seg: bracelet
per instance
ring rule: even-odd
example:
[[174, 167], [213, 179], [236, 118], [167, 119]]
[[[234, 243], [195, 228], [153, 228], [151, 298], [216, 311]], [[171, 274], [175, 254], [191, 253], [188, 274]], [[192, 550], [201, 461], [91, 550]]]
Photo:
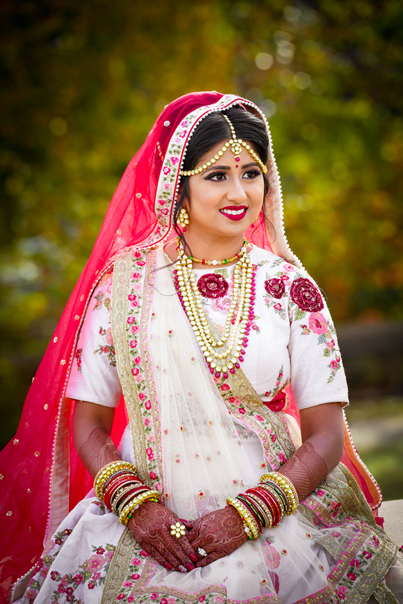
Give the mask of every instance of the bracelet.
[[139, 506], [147, 500], [159, 502], [159, 492], [151, 489], [146, 492], [141, 494], [130, 501], [121, 511], [119, 515], [119, 520], [122, 524], [127, 525], [133, 511]]
[[257, 539], [259, 535], [259, 528], [257, 522], [253, 518], [246, 505], [237, 499], [230, 497], [226, 499], [227, 504], [233, 506], [237, 511], [246, 525], [249, 530], [251, 534], [248, 534], [249, 539]]
[[288, 478], [281, 474], [276, 472], [265, 474], [261, 477], [261, 483], [265, 483], [265, 481], [273, 483], [280, 488], [286, 498], [287, 502], [287, 510], [286, 515], [290, 515], [295, 512], [299, 503], [299, 499], [296, 490], [294, 486]]
[[271, 528], [273, 524], [273, 517], [270, 508], [263, 501], [258, 495], [251, 493], [249, 489], [247, 492], [250, 498], [254, 500], [255, 504], [259, 509], [263, 519], [263, 523], [262, 528]]
[[97, 495], [100, 500], [102, 500], [103, 488], [105, 481], [118, 471], [122, 470], [123, 468], [127, 469], [131, 469], [135, 473], [137, 473], [135, 466], [129, 462], [121, 460], [118, 460], [107, 464], [102, 468], [98, 472], [94, 480], [94, 487]]

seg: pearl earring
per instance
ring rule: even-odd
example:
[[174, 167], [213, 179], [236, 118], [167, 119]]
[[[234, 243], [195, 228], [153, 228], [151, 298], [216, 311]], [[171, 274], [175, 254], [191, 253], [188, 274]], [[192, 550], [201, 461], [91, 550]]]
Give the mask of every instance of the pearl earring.
[[189, 224], [189, 216], [185, 208], [182, 208], [179, 213], [178, 219], [177, 220], [177, 224], [184, 230], [182, 231], [186, 231], [187, 224], [188, 226]]

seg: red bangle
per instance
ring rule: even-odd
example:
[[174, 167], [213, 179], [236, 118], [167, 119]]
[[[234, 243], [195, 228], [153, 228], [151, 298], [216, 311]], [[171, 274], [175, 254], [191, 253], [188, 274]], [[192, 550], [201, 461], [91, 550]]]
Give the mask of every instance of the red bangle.
[[250, 512], [256, 521], [259, 527], [259, 531], [262, 532], [262, 520], [260, 520], [255, 511], [256, 507], [256, 502], [254, 502], [252, 498], [250, 498], [244, 493], [242, 493], [242, 497], [241, 501], [243, 502], [243, 498], [244, 499], [249, 503], [248, 508]]
[[272, 526], [277, 525], [280, 520], [282, 516], [281, 509], [278, 503], [274, 497], [268, 491], [264, 489], [259, 487], [255, 487], [254, 492], [268, 505], [273, 517], [273, 521]]

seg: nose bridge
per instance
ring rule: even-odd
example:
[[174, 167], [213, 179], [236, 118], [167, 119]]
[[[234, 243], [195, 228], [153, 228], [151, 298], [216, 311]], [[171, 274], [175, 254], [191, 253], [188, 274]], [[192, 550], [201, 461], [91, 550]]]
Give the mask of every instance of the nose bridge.
[[243, 180], [241, 178], [236, 172], [229, 180], [229, 184], [227, 198], [231, 199], [243, 201], [246, 197]]

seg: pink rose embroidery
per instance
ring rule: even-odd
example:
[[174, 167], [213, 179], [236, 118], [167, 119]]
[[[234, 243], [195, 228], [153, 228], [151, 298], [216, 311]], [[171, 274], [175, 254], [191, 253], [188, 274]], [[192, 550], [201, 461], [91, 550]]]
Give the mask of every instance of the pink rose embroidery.
[[347, 572], [347, 576], [351, 581], [355, 581], [357, 577], [354, 572], [349, 572], [348, 574]]
[[303, 278], [298, 278], [293, 283], [291, 287], [290, 294], [291, 298], [300, 309], [307, 312], [318, 312], [324, 308], [323, 300], [317, 288], [312, 284], [310, 280]]
[[179, 159], [177, 157], [173, 156], [171, 156], [170, 161], [171, 159], [171, 163], [175, 166], [179, 161]]
[[163, 170], [164, 175], [168, 175], [170, 172], [171, 171], [170, 168], [166, 167], [164, 167]]
[[148, 410], [152, 409], [151, 408], [151, 403], [148, 399], [145, 403], [145, 408]]
[[319, 313], [311, 313], [309, 319], [309, 327], [314, 333], [318, 334], [322, 334], [326, 333], [328, 329], [328, 325], [326, 319], [323, 314], [318, 312]]

